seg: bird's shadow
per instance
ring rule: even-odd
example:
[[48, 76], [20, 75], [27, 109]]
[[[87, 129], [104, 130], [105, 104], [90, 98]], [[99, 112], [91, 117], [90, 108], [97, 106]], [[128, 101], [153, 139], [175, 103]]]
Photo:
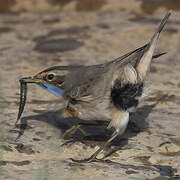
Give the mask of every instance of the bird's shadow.
[[[112, 144], [115, 148], [117, 150], [128, 144], [128, 139], [133, 137], [137, 135], [139, 133], [148, 129], [149, 125], [149, 124], [146, 120], [149, 115], [152, 111], [156, 104], [152, 104], [154, 105], [145, 105], [137, 109], [136, 112], [130, 113], [130, 120], [127, 128], [124, 134], [118, 137], [114, 140]], [[86, 121], [76, 118], [65, 118], [60, 114], [62, 114], [62, 110], [58, 110], [60, 111], [49, 111], [45, 113], [41, 113], [41, 114], [24, 117], [21, 120], [22, 125], [20, 130], [21, 134], [23, 134], [27, 126], [28, 121], [32, 120], [41, 121], [49, 124], [57, 128], [61, 131], [61, 134], [63, 134], [70, 128], [79, 124], [83, 123], [94, 123], [94, 121]], [[111, 137], [112, 131], [107, 129], [107, 123], [106, 121], [103, 125], [103, 121], [97, 121], [97, 127], [96, 125], [92, 126], [82, 126], [82, 128], [88, 135], [89, 136], [84, 136], [81, 132], [77, 130], [75, 133], [70, 136], [65, 136], [67, 137], [63, 138], [65, 141], [64, 145], [75, 142], [80, 141], [88, 145], [99, 144], [105, 142]], [[100, 123], [101, 125], [98, 124]]]

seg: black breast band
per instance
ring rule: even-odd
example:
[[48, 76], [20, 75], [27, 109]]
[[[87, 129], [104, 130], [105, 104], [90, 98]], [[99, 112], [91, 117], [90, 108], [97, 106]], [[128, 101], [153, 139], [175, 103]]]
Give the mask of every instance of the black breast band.
[[111, 91], [111, 95], [112, 103], [118, 108], [122, 110], [127, 110], [128, 108], [135, 107], [138, 105], [138, 96], [139, 98], [142, 94], [143, 90], [143, 83], [139, 84], [132, 84], [130, 83], [126, 84], [122, 84], [121, 80], [116, 80], [114, 85]]

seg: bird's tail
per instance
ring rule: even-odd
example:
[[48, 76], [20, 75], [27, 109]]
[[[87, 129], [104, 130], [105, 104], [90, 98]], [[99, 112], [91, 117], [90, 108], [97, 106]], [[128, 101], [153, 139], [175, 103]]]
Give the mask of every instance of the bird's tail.
[[138, 73], [139, 74], [142, 81], [144, 80], [149, 69], [151, 63], [152, 57], [153, 59], [153, 54], [156, 47], [157, 41], [162, 30], [167, 22], [168, 19], [171, 14], [171, 11], [169, 11], [162, 20], [157, 30], [148, 44], [147, 48], [145, 52], [139, 61], [136, 66], [136, 69]]

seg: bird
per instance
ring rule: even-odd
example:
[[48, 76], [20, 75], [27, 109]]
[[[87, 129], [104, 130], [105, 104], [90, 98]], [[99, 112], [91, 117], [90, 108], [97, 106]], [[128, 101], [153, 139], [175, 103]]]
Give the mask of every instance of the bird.
[[65, 103], [63, 114], [66, 117], [77, 117], [85, 121], [91, 120], [94, 121], [107, 121], [107, 129], [113, 129], [112, 135], [107, 142], [88, 158], [79, 160], [71, 159], [76, 162], [90, 162], [98, 160], [97, 155], [103, 151], [106, 147], [110, 145], [113, 140], [124, 132], [129, 122], [129, 114], [131, 109], [138, 106], [138, 105], [148, 94], [148, 89], [146, 85], [146, 78], [150, 71], [150, 66], [153, 59], [165, 54], [165, 53], [154, 55], [155, 50], [159, 36], [172, 12], [169, 10], [160, 23], [156, 31], [148, 43], [143, 46], [132, 51], [118, 58], [102, 64], [83, 66], [84, 65], [74, 66], [54, 66], [46, 69], [33, 76], [21, 78], [20, 80], [21, 88], [21, 93], [18, 117], [16, 123], [19, 121], [25, 105], [27, 90], [27, 83], [33, 83], [37, 84], [48, 91], [62, 99]]

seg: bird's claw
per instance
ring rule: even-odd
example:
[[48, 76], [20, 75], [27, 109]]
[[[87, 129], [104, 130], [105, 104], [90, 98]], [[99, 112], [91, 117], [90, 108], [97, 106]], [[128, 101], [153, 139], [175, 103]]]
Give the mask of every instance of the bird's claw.
[[92, 158], [92, 157], [88, 158], [79, 160], [71, 158], [70, 158], [73, 162], [80, 163], [84, 163], [97, 162], [104, 162], [104, 160], [105, 162], [104, 157], [99, 159], [95, 157]]

